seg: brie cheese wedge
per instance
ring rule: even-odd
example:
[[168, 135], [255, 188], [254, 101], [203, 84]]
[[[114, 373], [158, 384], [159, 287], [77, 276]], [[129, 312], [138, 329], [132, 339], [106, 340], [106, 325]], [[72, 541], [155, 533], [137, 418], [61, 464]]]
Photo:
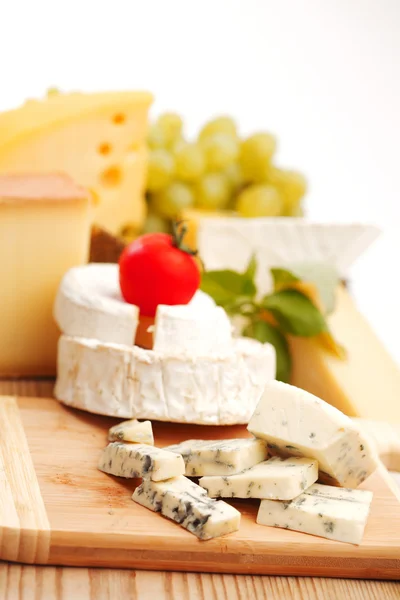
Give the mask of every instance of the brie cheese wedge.
[[223, 424], [248, 423], [267, 382], [275, 378], [275, 349], [269, 344], [262, 344], [254, 340], [241, 338], [233, 341], [230, 354], [220, 357], [174, 357], [133, 346], [100, 342], [96, 340], [66, 336], [62, 336], [59, 341], [58, 356], [58, 375], [55, 390], [56, 398], [68, 405], [94, 413], [118, 417], [205, 424]]

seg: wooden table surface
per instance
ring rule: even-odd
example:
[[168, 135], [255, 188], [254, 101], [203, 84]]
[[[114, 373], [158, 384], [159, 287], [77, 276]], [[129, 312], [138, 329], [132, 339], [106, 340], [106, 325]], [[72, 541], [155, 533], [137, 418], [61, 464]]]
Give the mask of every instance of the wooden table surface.
[[[177, 573], [147, 571], [49, 567], [39, 567], [0, 563], [0, 600], [114, 600], [118, 598], [129, 600], [310, 600], [400, 600], [400, 583], [384, 581], [366, 581], [339, 579], [230, 575]], [[0, 384], [0, 394], [52, 397], [53, 382], [46, 380], [22, 380], [14, 381], [2, 380]]]

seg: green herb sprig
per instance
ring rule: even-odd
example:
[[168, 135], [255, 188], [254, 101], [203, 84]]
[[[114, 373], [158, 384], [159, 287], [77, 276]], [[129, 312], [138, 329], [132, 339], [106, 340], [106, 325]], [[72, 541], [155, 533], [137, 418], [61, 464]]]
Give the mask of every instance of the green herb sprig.
[[[207, 271], [202, 273], [201, 289], [212, 297], [218, 305], [222, 306], [232, 318], [241, 315], [241, 334], [255, 339], [263, 343], [268, 342], [275, 347], [277, 359], [277, 379], [288, 382], [290, 378], [292, 363], [288, 335], [308, 338], [314, 337], [337, 356], [343, 358], [344, 350], [334, 339], [327, 324], [326, 315], [334, 310], [335, 289], [340, 279], [335, 269], [325, 264], [299, 264], [289, 268], [272, 268], [271, 273], [273, 284], [273, 291], [269, 294], [259, 297], [255, 281], [257, 262], [253, 255], [244, 273], [239, 273], [230, 269]], [[320, 302], [310, 298], [310, 294], [305, 293], [304, 283], [310, 284]]]

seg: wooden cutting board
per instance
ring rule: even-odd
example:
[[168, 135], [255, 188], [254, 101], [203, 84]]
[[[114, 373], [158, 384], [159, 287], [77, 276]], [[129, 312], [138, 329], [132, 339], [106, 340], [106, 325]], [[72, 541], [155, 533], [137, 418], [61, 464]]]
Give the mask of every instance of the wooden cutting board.
[[[107, 429], [115, 420], [68, 409], [52, 399], [0, 397], [0, 559], [28, 563], [79, 566], [124, 567], [147, 569], [258, 574], [299, 575], [383, 579], [400, 579], [400, 506], [394, 485], [383, 466], [361, 486], [374, 491], [374, 498], [362, 545], [354, 546], [286, 530], [264, 527], [256, 524], [258, 501], [236, 501], [232, 503], [243, 513], [240, 531], [223, 538], [202, 542], [172, 522], [132, 502], [131, 495], [138, 481], [118, 479], [98, 471], [96, 467], [100, 449], [105, 446]], [[244, 427], [206, 427], [154, 423], [156, 443], [161, 446], [191, 438], [244, 437], [248, 434]]]

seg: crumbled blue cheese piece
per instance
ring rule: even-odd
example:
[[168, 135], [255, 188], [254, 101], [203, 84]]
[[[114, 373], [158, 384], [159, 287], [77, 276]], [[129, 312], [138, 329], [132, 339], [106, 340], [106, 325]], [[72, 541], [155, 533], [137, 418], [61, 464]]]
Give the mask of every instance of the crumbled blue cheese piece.
[[162, 505], [161, 512], [165, 516], [173, 520], [192, 533], [200, 539], [205, 540], [221, 536], [238, 530], [240, 525], [240, 512], [230, 505], [222, 501], [217, 501], [207, 497], [184, 492], [178, 496], [173, 491], [168, 491], [165, 495]]
[[132, 499], [140, 504], [173, 520], [201, 539], [205, 540], [224, 535], [238, 530], [240, 523], [240, 513], [233, 507], [222, 501], [217, 501], [207, 497], [205, 490], [185, 477], [178, 477], [167, 481], [157, 482], [146, 480], [135, 490]]
[[193, 495], [207, 496], [207, 491], [184, 476], [180, 476], [163, 481], [152, 481], [148, 479], [144, 479], [140, 485], [135, 490], [132, 496], [132, 500], [155, 512], [160, 512], [163, 500], [167, 492], [171, 491], [177, 494], [187, 492]]
[[318, 464], [316, 460], [301, 458], [284, 458], [274, 457], [237, 474], [226, 476], [210, 476], [201, 478], [199, 484], [207, 490], [209, 496], [215, 498], [220, 497], [231, 498], [266, 498], [278, 500], [291, 500], [311, 486], [318, 479]]
[[257, 518], [257, 524], [279, 527], [319, 536], [334, 540], [355, 544], [361, 543], [372, 499], [372, 492], [363, 490], [342, 489], [335, 487], [318, 484], [314, 484], [298, 497], [291, 501], [285, 502], [273, 500], [262, 500], [260, 506]]
[[149, 477], [155, 481], [164, 480], [184, 474], [185, 466], [182, 456], [153, 446], [141, 444], [133, 444], [117, 442], [111, 442], [102, 452], [98, 466], [101, 471], [117, 476], [127, 478]]
[[310, 393], [291, 385], [272, 380], [265, 385], [264, 392], [247, 428], [257, 437], [266, 440], [271, 453], [283, 456], [302, 456], [316, 459], [319, 464], [319, 479], [325, 483], [349, 487], [357, 487], [377, 468], [378, 460], [367, 439], [350, 419], [338, 410]]
[[130, 442], [154, 445], [154, 440], [151, 421], [143, 421], [141, 422], [135, 419], [124, 421], [110, 428], [108, 437], [109, 441], [115, 441]]
[[168, 446], [167, 450], [181, 454], [185, 462], [186, 468], [185, 472], [186, 476], [196, 477], [206, 475], [228, 475], [237, 473], [265, 460], [268, 456], [268, 452], [266, 444], [263, 440], [252, 438], [244, 439], [211, 440], [188, 440], [176, 445]]

